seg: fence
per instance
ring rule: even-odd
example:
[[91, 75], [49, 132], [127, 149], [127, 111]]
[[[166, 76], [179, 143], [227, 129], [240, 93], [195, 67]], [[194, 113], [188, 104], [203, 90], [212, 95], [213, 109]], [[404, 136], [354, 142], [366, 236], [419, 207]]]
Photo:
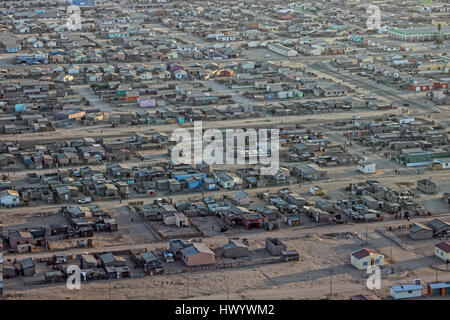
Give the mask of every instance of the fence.
[[380, 230], [376, 230], [376, 231], [390, 240], [397, 244], [401, 247], [403, 248], [401, 239], [397, 236], [392, 233], [387, 231], [384, 229], [378, 229]]
[[255, 266], [260, 265], [287, 262], [280, 257], [270, 258], [261, 260], [249, 261], [236, 262], [226, 263], [219, 263], [210, 265], [191, 267], [187, 267], [181, 270], [168, 272], [166, 269], [166, 274], [175, 274], [189, 272], [193, 272], [210, 270], [214, 270], [230, 268], [243, 268]]

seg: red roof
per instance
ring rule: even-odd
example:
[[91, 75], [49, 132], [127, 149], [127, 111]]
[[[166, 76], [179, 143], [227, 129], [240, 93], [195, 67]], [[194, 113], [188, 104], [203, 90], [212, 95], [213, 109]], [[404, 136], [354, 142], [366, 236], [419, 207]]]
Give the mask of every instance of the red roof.
[[380, 253], [374, 250], [370, 249], [362, 248], [364, 249], [359, 250], [351, 255], [358, 259], [361, 259], [367, 256], [371, 253], [380, 255]]
[[450, 242], [444, 241], [443, 241], [439, 243], [434, 246], [436, 247], [447, 253], [450, 252]]

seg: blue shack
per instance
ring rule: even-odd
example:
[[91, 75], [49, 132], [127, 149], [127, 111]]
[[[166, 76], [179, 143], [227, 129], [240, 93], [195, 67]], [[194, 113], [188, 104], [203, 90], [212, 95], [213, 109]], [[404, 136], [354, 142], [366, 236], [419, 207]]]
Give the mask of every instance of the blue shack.
[[178, 170], [180, 171], [176, 171], [172, 172], [172, 178], [173, 178], [180, 182], [185, 181], [187, 182], [189, 190], [190, 189], [194, 189], [199, 187], [203, 185], [203, 179], [206, 178], [206, 174], [195, 171], [190, 172], [182, 170]]
[[16, 104], [15, 107], [15, 112], [22, 112], [26, 110], [26, 108], [24, 104]]
[[194, 189], [198, 188], [202, 186], [202, 178], [198, 177], [187, 177], [185, 180], [187, 183], [189, 189]]
[[65, 51], [60, 49], [54, 49], [56, 50], [51, 50], [49, 53], [50, 56], [62, 55], [65, 56]]
[[72, 5], [77, 6], [94, 6], [95, 4], [95, 0], [72, 0]]

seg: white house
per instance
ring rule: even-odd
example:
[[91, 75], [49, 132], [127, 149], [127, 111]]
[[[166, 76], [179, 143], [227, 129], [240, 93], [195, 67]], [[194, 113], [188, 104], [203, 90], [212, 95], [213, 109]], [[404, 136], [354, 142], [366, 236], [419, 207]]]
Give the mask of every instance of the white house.
[[422, 296], [422, 290], [425, 288], [420, 284], [407, 284], [409, 285], [404, 285], [392, 286], [390, 289], [390, 294], [393, 299], [401, 299], [418, 297]]
[[241, 68], [244, 70], [254, 70], [255, 66], [256, 65], [252, 62], [248, 61], [241, 63]]
[[148, 72], [146, 73], [142, 73], [140, 76], [141, 80], [151, 80], [152, 78], [152, 73]]
[[34, 43], [38, 41], [37, 38], [32, 36], [33, 37], [30, 37], [26, 40], [28, 44], [29, 43]]
[[44, 45], [45, 44], [41, 41], [36, 41], [35, 43], [34, 41], [33, 47], [38, 48], [42, 48]]
[[233, 178], [227, 173], [222, 171], [215, 171], [214, 170], [213, 175], [217, 183], [221, 186], [226, 189], [229, 189], [234, 188], [235, 184], [235, 182]]
[[358, 170], [363, 173], [375, 173], [376, 171], [376, 163], [371, 161], [366, 160], [358, 163]]
[[15, 190], [4, 190], [0, 192], [0, 205], [5, 206], [15, 206], [19, 205], [19, 193]]
[[187, 72], [183, 70], [177, 70], [173, 72], [175, 79], [187, 79]]
[[57, 45], [56, 41], [50, 41], [46, 43], [47, 47], [51, 48], [55, 48]]
[[298, 52], [295, 50], [289, 48], [277, 43], [272, 43], [268, 44], [268, 49], [275, 52], [285, 56], [291, 57], [292, 56], [297, 56]]

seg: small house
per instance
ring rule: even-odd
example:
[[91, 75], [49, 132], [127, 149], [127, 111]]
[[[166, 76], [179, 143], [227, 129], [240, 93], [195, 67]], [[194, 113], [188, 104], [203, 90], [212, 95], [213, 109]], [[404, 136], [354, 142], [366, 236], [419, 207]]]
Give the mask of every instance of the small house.
[[281, 253], [287, 249], [287, 248], [285, 244], [280, 240], [276, 238], [266, 238], [265, 243], [266, 241], [266, 248], [271, 254], [275, 256], [279, 256], [283, 254]]
[[176, 260], [177, 259], [181, 259], [181, 250], [188, 246], [193, 245], [191, 243], [181, 239], [170, 239], [169, 242], [169, 249], [174, 255]]
[[435, 250], [435, 255], [446, 263], [449, 263], [450, 261], [450, 242], [446, 241], [443, 241], [438, 243], [434, 246]]
[[121, 267], [126, 266], [126, 261], [123, 257], [119, 257], [115, 256], [111, 253], [107, 253], [99, 256], [101, 263], [102, 266], [105, 267], [113, 266], [116, 267]]
[[5, 206], [11, 207], [12, 206], [18, 206], [20, 201], [19, 193], [15, 190], [14, 190], [8, 189], [10, 190], [6, 190], [0, 191], [0, 205]]
[[223, 246], [223, 256], [227, 258], [234, 258], [247, 257], [249, 254], [248, 246], [244, 240], [236, 239], [229, 239], [229, 243]]
[[392, 286], [390, 289], [390, 294], [393, 299], [398, 299], [413, 298], [422, 296], [422, 290], [425, 288], [420, 284], [407, 284], [409, 285], [404, 285]]
[[376, 171], [376, 163], [371, 161], [366, 160], [358, 163], [358, 169], [360, 172], [368, 174], [369, 173], [375, 173]]
[[22, 275], [26, 277], [33, 276], [35, 273], [35, 264], [32, 258], [26, 258], [20, 261], [20, 270]]
[[97, 266], [97, 260], [94, 256], [87, 254], [81, 254], [80, 256], [81, 264], [81, 268], [84, 269], [96, 268]]
[[257, 213], [245, 213], [243, 214], [242, 215], [242, 222], [245, 228], [248, 230], [255, 228], [263, 228], [264, 226], [264, 218], [261, 214]]
[[417, 189], [427, 194], [436, 194], [437, 190], [437, 187], [435, 183], [428, 179], [422, 179], [417, 181]]
[[380, 253], [374, 250], [364, 248], [352, 254], [351, 255], [351, 264], [357, 268], [357, 269], [362, 270], [366, 269], [370, 266], [384, 266], [384, 256]]
[[215, 264], [215, 256], [214, 252], [210, 249], [203, 243], [193, 243], [192, 245], [181, 249], [181, 260], [188, 266], [197, 266]]
[[313, 164], [303, 164], [298, 166], [294, 167], [293, 172], [300, 178], [306, 180], [315, 181], [313, 180], [327, 179], [328, 175], [326, 170], [320, 169], [317, 165]]
[[433, 237], [433, 230], [429, 227], [417, 222], [414, 222], [409, 231], [409, 234], [411, 238], [415, 240], [430, 239]]
[[240, 205], [247, 205], [250, 203], [249, 196], [245, 191], [239, 190], [234, 195], [234, 200]]
[[445, 296], [450, 295], [450, 281], [448, 281], [446, 282], [429, 283], [428, 286], [428, 294], [433, 297], [438, 296]]
[[439, 219], [437, 218], [435, 218], [428, 223], [428, 225], [432, 230], [433, 228], [433, 235], [438, 237], [441, 236], [446, 235], [449, 233], [450, 229], [450, 223], [447, 222]]

